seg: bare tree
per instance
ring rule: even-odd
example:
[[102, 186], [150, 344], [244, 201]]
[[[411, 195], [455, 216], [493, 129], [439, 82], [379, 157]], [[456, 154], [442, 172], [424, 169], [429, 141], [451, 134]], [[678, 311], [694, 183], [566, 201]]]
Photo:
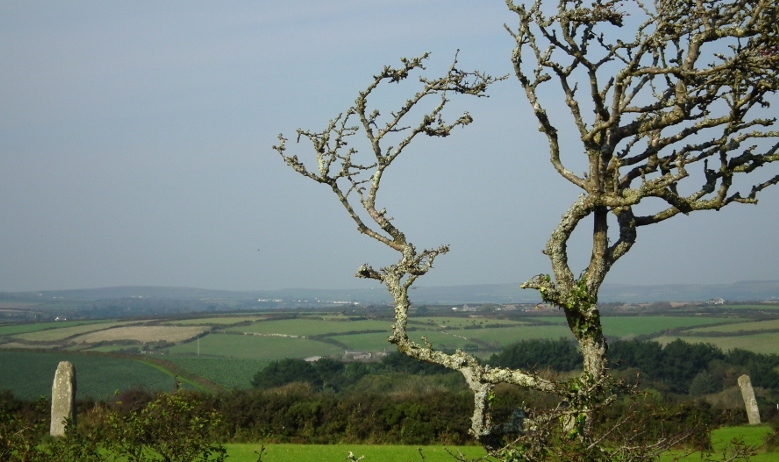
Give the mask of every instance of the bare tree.
[[[366, 264], [358, 269], [357, 277], [374, 279], [384, 284], [395, 301], [395, 321], [389, 341], [407, 355], [460, 371], [474, 394], [471, 433], [495, 455], [506, 442], [498, 427], [491, 424], [489, 405], [495, 384], [511, 384], [559, 396], [560, 406], [525, 418], [520, 436], [508, 448], [517, 460], [548, 457], [551, 453], [523, 441], [536, 434], [536, 444], [554, 422], [589, 460], [641, 460], [652, 457], [663, 445], [631, 451], [628, 446], [609, 451], [601, 446], [609, 431], [599, 436], [592, 431], [593, 413], [613, 400], [620, 388], [610, 380], [606, 360], [607, 347], [598, 312], [598, 292], [611, 267], [633, 247], [640, 227], [660, 223], [681, 213], [719, 209], [732, 203], [756, 203], [759, 192], [779, 182], [779, 174], [749, 183], [746, 177], [779, 160], [779, 132], [771, 129], [777, 119], [765, 116], [771, 98], [779, 89], [779, 8], [774, 0], [655, 0], [652, 4], [639, 1], [561, 0], [555, 5], [542, 5], [542, 0], [519, 5], [507, 0], [508, 8], [517, 15], [519, 26], [506, 28], [517, 43], [512, 55], [514, 70], [549, 145], [549, 159], [556, 172], [582, 191], [553, 231], [544, 252], [550, 259], [552, 274], [537, 275], [521, 287], [538, 290], [543, 300], [562, 309], [584, 357], [581, 375], [564, 381], [547, 379], [531, 371], [489, 367], [461, 350], [447, 355], [423, 339], [422, 344], [412, 341], [406, 333], [410, 286], [431, 268], [435, 259], [449, 250], [447, 246], [418, 250], [377, 203], [382, 179], [391, 164], [418, 135], [447, 137], [455, 127], [468, 125], [473, 119], [466, 113], [450, 123], [443, 117], [449, 94], [481, 96], [496, 79], [480, 72], [463, 72], [455, 62], [444, 77], [433, 79], [420, 78], [421, 90], [385, 118], [367, 102], [380, 84], [403, 81], [422, 66], [426, 57], [402, 60], [400, 68], [385, 67], [348, 110], [331, 121], [323, 132], [298, 131], [298, 137], [312, 142], [318, 166], [311, 168], [288, 152], [284, 136], [275, 148], [293, 170], [330, 187], [360, 231], [399, 253], [399, 261], [377, 270]], [[581, 142], [581, 152], [574, 153], [587, 162], [587, 172], [579, 175], [566, 165], [567, 153], [562, 153], [556, 119], [548, 115], [543, 95], [556, 95], [567, 107]], [[591, 216], [592, 220], [592, 253], [587, 266], [577, 274], [569, 263], [567, 245], [574, 230]], [[371, 148], [367, 161], [347, 142], [361, 132]], [[432, 97], [438, 102], [426, 111], [420, 108]], [[540, 90], [558, 84], [553, 93]], [[394, 136], [397, 144], [384, 146]]]

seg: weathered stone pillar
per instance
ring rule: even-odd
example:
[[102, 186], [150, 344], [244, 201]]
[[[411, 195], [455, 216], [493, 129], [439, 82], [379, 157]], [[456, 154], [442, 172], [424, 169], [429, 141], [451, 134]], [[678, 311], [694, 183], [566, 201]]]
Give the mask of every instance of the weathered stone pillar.
[[738, 382], [745, 405], [749, 423], [751, 425], [756, 425], [761, 423], [759, 411], [750, 378], [748, 375], [743, 375], [738, 378]]
[[69, 362], [63, 361], [59, 363], [56, 371], [52, 388], [51, 422], [50, 429], [50, 435], [56, 437], [65, 435], [66, 431], [66, 419], [75, 425], [76, 372], [74, 366]]

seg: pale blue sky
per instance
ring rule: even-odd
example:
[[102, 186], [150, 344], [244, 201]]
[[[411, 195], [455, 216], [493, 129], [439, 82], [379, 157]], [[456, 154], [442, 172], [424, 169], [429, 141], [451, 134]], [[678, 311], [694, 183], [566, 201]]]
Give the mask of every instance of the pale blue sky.
[[[501, 0], [414, 1], [308, 0], [225, 2], [119, 1], [0, 1], [0, 291], [85, 288], [121, 285], [187, 286], [216, 289], [332, 288], [369, 287], [371, 283], [351, 277], [361, 263], [385, 264], [390, 254], [359, 234], [328, 192], [286, 168], [271, 147], [280, 131], [291, 137], [297, 127], [318, 130], [346, 107], [384, 64], [431, 50], [430, 71], [447, 67], [458, 47], [463, 68], [480, 68], [494, 75], [510, 72], [511, 39], [501, 26], [514, 20]], [[452, 249], [419, 284], [448, 285], [520, 282], [550, 269], [541, 249], [559, 217], [579, 193], [555, 175], [547, 160], [546, 146], [515, 78], [494, 86], [491, 98], [464, 102], [476, 123], [445, 140], [421, 144], [402, 161], [387, 184], [389, 212], [419, 247], [451, 243]], [[779, 279], [779, 248], [776, 244], [779, 204], [779, 190], [770, 190], [757, 207], [741, 206], [680, 218], [651, 229], [641, 229], [637, 246], [616, 266], [606, 282], [633, 283], [710, 283], [754, 279]], [[297, 154], [310, 153], [300, 145]]]

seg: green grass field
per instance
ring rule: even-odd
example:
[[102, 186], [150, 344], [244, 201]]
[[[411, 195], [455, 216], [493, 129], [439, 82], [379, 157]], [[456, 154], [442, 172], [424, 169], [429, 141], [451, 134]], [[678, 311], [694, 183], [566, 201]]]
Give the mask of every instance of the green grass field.
[[779, 330], [779, 319], [772, 320], [768, 320], [751, 322], [742, 322], [724, 325], [691, 329], [689, 332], [699, 333], [716, 332], [728, 333], [747, 332], [767, 330]]
[[779, 343], [776, 333], [760, 333], [762, 334], [731, 336], [714, 336], [710, 337], [700, 336], [662, 336], [652, 339], [664, 345], [665, 345], [679, 338], [684, 341], [690, 343], [706, 343], [715, 345], [724, 351], [728, 351], [737, 348], [743, 349], [764, 354], [779, 354]]
[[[446, 449], [456, 454], [460, 452], [470, 458], [483, 457], [487, 453], [479, 446], [460, 446], [456, 447], [434, 446], [426, 446], [421, 448], [424, 459], [420, 456], [418, 446], [380, 445], [350, 445], [346, 444], [328, 445], [270, 444], [265, 446], [262, 462], [290, 462], [307, 461], [342, 462], [350, 451], [357, 457], [365, 456], [364, 462], [404, 462], [408, 461], [429, 462], [452, 462], [456, 460]], [[773, 432], [769, 425], [755, 426], [723, 427], [712, 432], [713, 460], [720, 460], [732, 439], [737, 438], [752, 447], [760, 447]], [[226, 444], [230, 462], [256, 462], [258, 457], [255, 451], [260, 451], [261, 444]], [[668, 452], [661, 456], [660, 461], [664, 462], [679, 461], [692, 462], [701, 460], [702, 453], [689, 453], [677, 450]], [[779, 454], [758, 449], [758, 454], [750, 458], [750, 462], [774, 462], [779, 460]]]
[[385, 349], [389, 351], [394, 351], [395, 347], [388, 342], [389, 333], [383, 334], [372, 333], [370, 334], [360, 334], [337, 336], [329, 336], [333, 339], [348, 346], [350, 350], [369, 351], [384, 351]]
[[10, 389], [18, 396], [25, 399], [36, 399], [40, 396], [50, 396], [54, 373], [60, 361], [69, 361], [75, 366], [77, 373], [77, 388], [79, 397], [107, 398], [112, 397], [115, 391], [140, 386], [153, 390], [172, 390], [176, 381], [171, 375], [145, 363], [129, 358], [61, 352], [19, 351], [0, 351], [0, 389]]
[[[415, 341], [420, 342], [423, 335], [436, 347], [451, 349], [458, 348], [462, 349], [468, 344], [474, 344], [474, 339], [480, 342], [504, 346], [517, 341], [529, 339], [570, 337], [570, 333], [567, 328], [561, 325], [541, 326], [531, 326], [520, 325], [516, 327], [469, 329], [420, 329], [420, 326], [409, 326], [415, 329], [408, 332], [410, 338]], [[386, 341], [389, 335], [389, 333], [379, 333], [344, 335], [336, 335], [329, 337], [346, 345], [352, 350], [373, 351], [394, 350], [393, 346]]]
[[632, 336], [659, 334], [667, 330], [713, 324], [728, 321], [718, 318], [694, 317], [658, 316], [604, 316], [602, 320], [604, 332], [607, 336], [614, 336], [622, 338]]
[[250, 382], [256, 373], [267, 365], [269, 361], [260, 359], [232, 359], [228, 361], [220, 358], [215, 358], [191, 356], [169, 355], [165, 359], [226, 389], [246, 389], [251, 388]]
[[[447, 448], [455, 454], [459, 452], [470, 458], [485, 456], [487, 451], [478, 446], [453, 446], [448, 448], [443, 446], [424, 446], [420, 448], [415, 446], [385, 445], [349, 445], [345, 444], [331, 445], [270, 444], [265, 446], [266, 451], [262, 457], [262, 462], [298, 462], [305, 461], [328, 462], [343, 462], [351, 450], [356, 457], [365, 456], [363, 462], [453, 462], [457, 460], [447, 452]], [[256, 462], [258, 458], [255, 452], [260, 450], [261, 444], [227, 444], [227, 448], [230, 462]], [[425, 457], [420, 456], [419, 449]]]
[[757, 310], [764, 311], [779, 310], [779, 303], [770, 303], [772, 304], [749, 305], [750, 304], [738, 305], [719, 305], [718, 308], [727, 309], [737, 310], [741, 309], [748, 310]]
[[[711, 439], [712, 445], [712, 460], [731, 460], [729, 459], [721, 458], [731, 445], [731, 441], [735, 439], [741, 440], [745, 444], [753, 448], [757, 448], [757, 454], [749, 458], [749, 462], [776, 462], [779, 458], [779, 453], [773, 452], [767, 452], [761, 448], [767, 437], [773, 434], [771, 427], [766, 425], [723, 427], [712, 431]], [[691, 453], [683, 457], [684, 452], [678, 451], [672, 451], [662, 455], [660, 459], [663, 462], [670, 462], [674, 461], [687, 462], [693, 462], [702, 460], [702, 454], [698, 452]], [[742, 461], [746, 459], [734, 459], [738, 461]]]
[[381, 330], [389, 333], [391, 322], [385, 321], [360, 320], [356, 321], [335, 321], [323, 320], [320, 318], [299, 318], [297, 319], [271, 320], [258, 322], [248, 326], [241, 326], [228, 328], [227, 331], [238, 332], [249, 332], [275, 334], [285, 334], [303, 336], [311, 336], [370, 330]]
[[110, 320], [101, 320], [99, 321], [72, 321], [54, 322], [42, 323], [20, 324], [15, 324], [0, 326], [0, 336], [21, 334], [31, 332], [42, 331], [48, 329], [59, 329], [92, 324], [99, 324], [110, 323]]
[[[199, 339], [201, 356], [212, 357], [266, 360], [274, 360], [286, 358], [303, 358], [316, 355], [323, 356], [339, 356], [343, 353], [342, 349], [335, 346], [313, 340], [294, 338], [231, 334], [209, 334]], [[197, 355], [198, 350], [197, 341], [193, 341], [164, 349], [168, 353], [174, 355]]]

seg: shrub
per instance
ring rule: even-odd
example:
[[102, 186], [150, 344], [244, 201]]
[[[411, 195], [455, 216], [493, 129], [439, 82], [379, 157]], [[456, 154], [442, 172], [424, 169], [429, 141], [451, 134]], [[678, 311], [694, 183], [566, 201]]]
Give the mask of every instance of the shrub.
[[193, 393], [179, 390], [173, 393], [163, 393], [141, 410], [133, 412], [124, 419], [115, 413], [108, 418], [111, 434], [108, 440], [108, 449], [125, 457], [128, 462], [144, 462], [158, 459], [157, 454], [164, 462], [223, 461], [226, 457], [226, 449], [220, 444], [213, 443], [213, 438], [221, 421], [219, 414], [205, 407], [201, 399]]

